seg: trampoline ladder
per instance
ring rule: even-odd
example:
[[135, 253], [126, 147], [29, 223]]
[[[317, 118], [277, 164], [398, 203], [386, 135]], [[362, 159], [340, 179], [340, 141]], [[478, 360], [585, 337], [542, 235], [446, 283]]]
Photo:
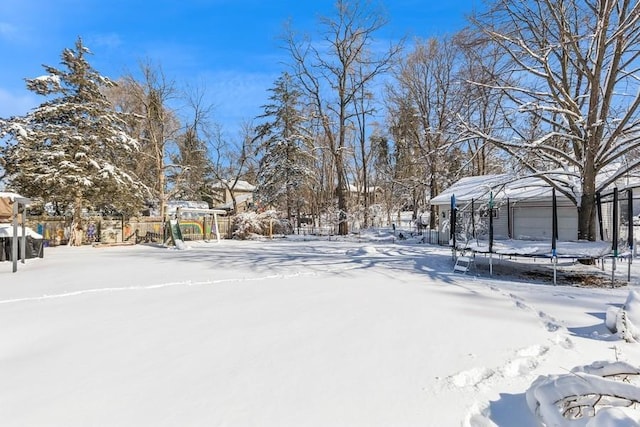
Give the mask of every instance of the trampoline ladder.
[[466, 256], [458, 256], [455, 263], [453, 270], [455, 272], [461, 272], [462, 274], [466, 274], [469, 270], [473, 264], [474, 260], [472, 257]]

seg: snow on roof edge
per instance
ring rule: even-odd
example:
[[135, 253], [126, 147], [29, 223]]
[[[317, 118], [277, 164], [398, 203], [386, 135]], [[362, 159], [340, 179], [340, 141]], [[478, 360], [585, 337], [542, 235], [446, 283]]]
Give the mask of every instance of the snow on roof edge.
[[10, 192], [0, 192], [0, 198], [7, 198], [11, 200], [13, 203], [16, 199], [17, 200], [22, 203], [29, 203], [32, 201], [28, 198], [22, 196], [16, 193]]
[[[534, 175], [526, 176], [517, 176], [510, 174], [497, 174], [493, 175], [484, 175], [461, 178], [444, 191], [430, 200], [431, 205], [446, 205], [451, 202], [451, 198], [454, 194], [457, 202], [468, 203], [474, 200], [488, 201], [492, 191], [494, 200], [503, 200], [508, 198], [512, 200], [551, 199], [552, 191], [552, 186], [540, 177]], [[579, 200], [581, 189], [577, 187], [575, 171], [559, 169], [546, 172], [551, 176], [562, 186], [571, 193]], [[611, 189], [615, 187], [619, 189], [640, 188], [640, 177], [627, 177], [611, 182], [606, 188]], [[601, 182], [616, 171], [617, 167], [613, 165], [599, 173], [597, 180]], [[557, 192], [558, 200], [567, 199], [563, 194]]]

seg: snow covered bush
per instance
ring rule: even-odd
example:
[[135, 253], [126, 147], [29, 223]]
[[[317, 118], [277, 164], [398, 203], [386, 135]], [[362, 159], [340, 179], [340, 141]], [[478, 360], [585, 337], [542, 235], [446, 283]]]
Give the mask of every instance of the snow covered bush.
[[247, 212], [236, 215], [233, 220], [233, 227], [234, 231], [233, 234], [234, 238], [246, 239], [253, 235], [257, 235], [262, 234], [262, 223], [258, 218], [258, 214], [254, 212]]
[[609, 308], [606, 313], [605, 323], [608, 329], [613, 333], [617, 333], [621, 338], [628, 342], [640, 342], [640, 292], [633, 290], [629, 292], [625, 303], [620, 309], [613, 307]]
[[638, 385], [640, 377], [640, 369], [625, 362], [595, 362], [591, 365], [574, 368], [570, 374], [539, 376], [525, 393], [528, 407], [544, 426], [604, 427], [609, 426], [640, 426], [640, 389]]
[[292, 234], [292, 227], [288, 220], [279, 218], [275, 211], [267, 211], [262, 213], [251, 212], [247, 212], [236, 215], [233, 221], [233, 226], [234, 230], [233, 234], [234, 238], [245, 240], [259, 236], [264, 236], [272, 234]]

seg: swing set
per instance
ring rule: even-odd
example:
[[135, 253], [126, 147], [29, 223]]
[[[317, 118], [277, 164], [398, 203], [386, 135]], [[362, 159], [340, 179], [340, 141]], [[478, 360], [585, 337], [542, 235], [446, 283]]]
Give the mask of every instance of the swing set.
[[[220, 229], [218, 219], [218, 215], [222, 215], [226, 214], [226, 211], [218, 209], [210, 209], [181, 207], [177, 207], [174, 216], [176, 218], [169, 221], [169, 238], [174, 245], [179, 248], [184, 247], [183, 234], [180, 227], [181, 223], [188, 216], [194, 214], [202, 217], [202, 235], [204, 240], [208, 240], [206, 238], [207, 225], [211, 226], [211, 234], [215, 236], [217, 242], [220, 243]], [[207, 224], [207, 218], [209, 218], [209, 224]]]

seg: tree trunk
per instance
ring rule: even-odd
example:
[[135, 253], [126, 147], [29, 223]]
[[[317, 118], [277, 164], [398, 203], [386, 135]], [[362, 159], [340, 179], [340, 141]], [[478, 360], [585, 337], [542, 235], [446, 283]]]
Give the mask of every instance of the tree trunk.
[[168, 238], [168, 232], [166, 219], [167, 211], [166, 213], [167, 207], [166, 198], [164, 189], [165, 185], [164, 166], [157, 170], [161, 171], [157, 175], [158, 188], [159, 212], [161, 219], [163, 238], [163, 240]]
[[[596, 241], [596, 235], [596, 173], [594, 165], [594, 161], [592, 156], [587, 156], [584, 168], [582, 172], [583, 176], [582, 181], [582, 194], [580, 204], [578, 208], [578, 240]], [[595, 150], [588, 150], [590, 152]]]
[[363, 167], [364, 179], [364, 202], [363, 207], [364, 209], [363, 224], [362, 228], [367, 229], [369, 226], [369, 208], [370, 204], [369, 195], [369, 189], [367, 180], [366, 175], [367, 172], [366, 167]]
[[[433, 230], [436, 229], [436, 225], [438, 212], [436, 205], [430, 205], [429, 229]], [[435, 176], [431, 173], [430, 182], [430, 198], [436, 197], [439, 193], [438, 183]]]
[[436, 205], [430, 205], [429, 216], [429, 229], [431, 230], [435, 230], [437, 226], [436, 221], [437, 223], [438, 215], [438, 210]]
[[594, 193], [588, 194], [584, 193], [581, 197], [581, 205], [578, 209], [578, 239], [581, 240], [596, 241], [596, 199]]
[[[292, 198], [292, 194], [291, 185], [288, 178], [287, 177], [286, 188], [286, 203], [287, 219], [290, 223], [292, 220], [292, 204], [293, 206]], [[299, 213], [298, 214], [298, 224], [299, 222]], [[299, 208], [298, 211], [299, 212]]]
[[[584, 191], [581, 200], [581, 204], [578, 208], [578, 239], [581, 240], [596, 241], [596, 198], [593, 192], [588, 193]], [[582, 264], [591, 265], [595, 264], [595, 260], [592, 258], [585, 258], [577, 260]]]
[[337, 194], [338, 204], [339, 216], [338, 235], [348, 235], [347, 211], [348, 212], [346, 192], [343, 179], [339, 178], [338, 181]]
[[338, 201], [339, 218], [338, 233], [340, 235], [348, 235], [348, 230], [347, 215], [348, 211], [347, 200], [347, 191], [345, 179], [344, 167], [342, 153], [340, 147], [335, 155], [337, 182], [336, 194]]
[[69, 238], [68, 246], [81, 246], [83, 242], [82, 214], [82, 196], [78, 193], [75, 198], [74, 205], [74, 213]]

